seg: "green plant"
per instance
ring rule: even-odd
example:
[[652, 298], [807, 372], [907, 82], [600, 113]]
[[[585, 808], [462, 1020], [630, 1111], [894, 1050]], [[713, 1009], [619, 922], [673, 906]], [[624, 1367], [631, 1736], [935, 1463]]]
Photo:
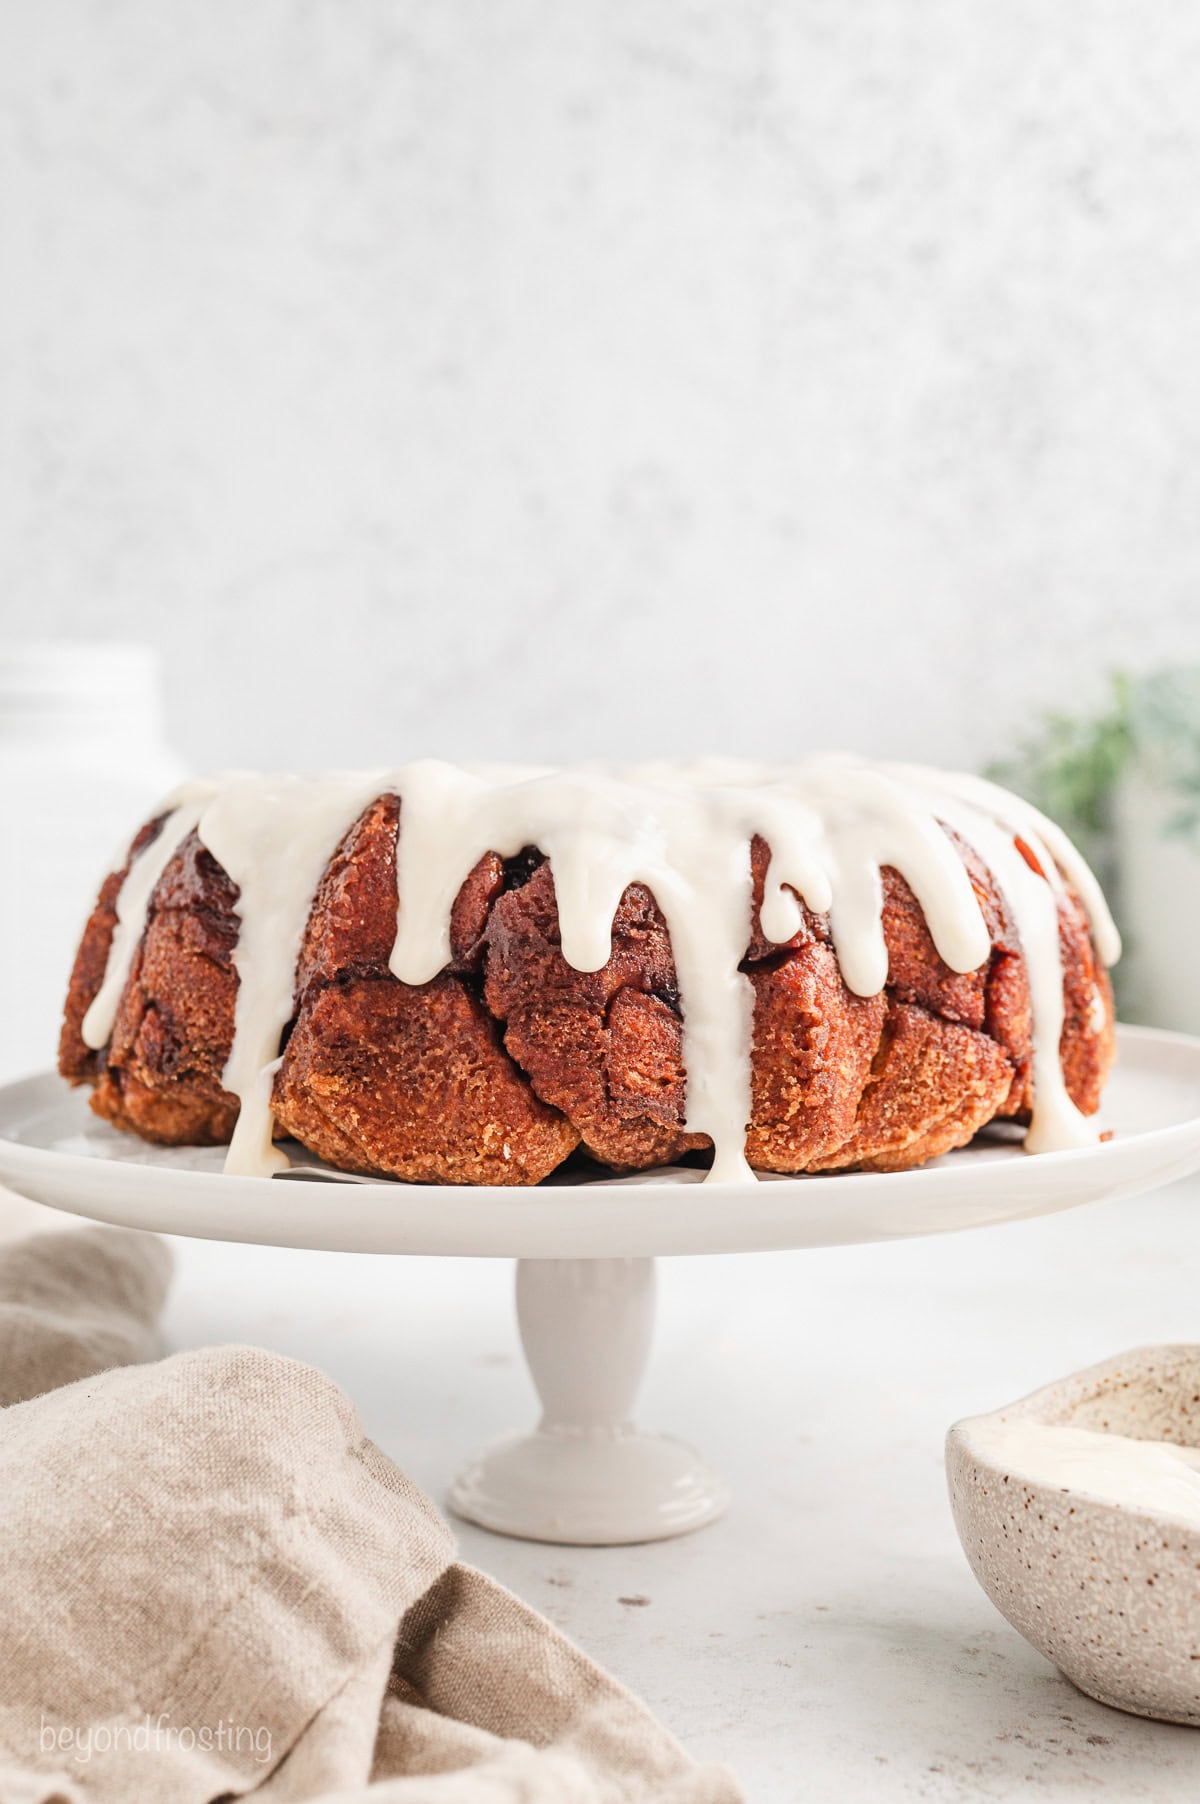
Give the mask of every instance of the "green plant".
[[1076, 839], [1084, 853], [1102, 866], [1110, 860], [1114, 797], [1121, 777], [1134, 759], [1144, 777], [1177, 799], [1178, 807], [1166, 822], [1166, 831], [1189, 838], [1200, 851], [1200, 667], [1181, 667], [1138, 677], [1114, 673], [1108, 703], [1093, 715], [1047, 714], [1036, 731], [1020, 744], [1012, 757], [989, 766], [988, 774], [1025, 796], [1055, 819]]
[[1135, 741], [1134, 683], [1126, 674], [1113, 675], [1108, 704], [1094, 716], [1074, 716], [1056, 711], [1045, 716], [1039, 728], [1019, 745], [1012, 758], [989, 765], [987, 774], [1028, 799], [1063, 826], [1102, 875], [1112, 865], [1113, 804], [1117, 784], [1129, 760]]
[[1164, 825], [1166, 833], [1184, 838], [1200, 851], [1200, 668], [1186, 667], [1159, 672], [1140, 680], [1132, 689], [1131, 733], [1140, 764], [1148, 777], [1174, 797], [1177, 806]]
[[[987, 773], [1033, 802], [1067, 831], [1099, 876], [1128, 947], [1136, 947], [1142, 924], [1127, 920], [1117, 858], [1115, 804], [1122, 777], [1135, 765], [1140, 778], [1178, 804], [1163, 822], [1163, 833], [1184, 838], [1200, 855], [1200, 667], [1181, 667], [1137, 677], [1114, 673], [1107, 702], [1094, 714], [1074, 716], [1061, 712], [1050, 713], [1009, 759], [993, 764]], [[1120, 1009], [1138, 1017], [1138, 997], [1126, 993], [1131, 978], [1124, 963], [1114, 973]]]

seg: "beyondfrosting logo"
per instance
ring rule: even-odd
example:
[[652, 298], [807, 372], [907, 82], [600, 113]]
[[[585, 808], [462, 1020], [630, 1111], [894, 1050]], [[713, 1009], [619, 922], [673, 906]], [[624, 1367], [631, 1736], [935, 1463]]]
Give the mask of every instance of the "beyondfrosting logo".
[[172, 1724], [169, 1712], [155, 1716], [148, 1714], [138, 1723], [102, 1723], [80, 1728], [50, 1722], [42, 1715], [39, 1738], [40, 1751], [47, 1755], [56, 1753], [84, 1766], [96, 1756], [113, 1753], [160, 1754], [176, 1751], [251, 1755], [259, 1765], [272, 1764], [272, 1732], [266, 1724], [250, 1725], [228, 1718], [209, 1725]]

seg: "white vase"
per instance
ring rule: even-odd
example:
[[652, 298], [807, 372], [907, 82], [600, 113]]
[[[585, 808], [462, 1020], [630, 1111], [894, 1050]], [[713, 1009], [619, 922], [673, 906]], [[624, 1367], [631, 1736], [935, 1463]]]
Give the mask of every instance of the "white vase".
[[102, 877], [121, 860], [132, 837], [158, 800], [186, 774], [164, 739], [159, 669], [156, 655], [145, 647], [60, 643], [11, 646], [0, 653], [0, 783], [4, 800], [0, 861], [0, 933], [4, 949], [4, 1004], [0, 1012], [0, 1080], [6, 1081], [54, 1063], [65, 992], [77, 942]]
[[1196, 935], [1200, 916], [1200, 835], [1171, 831], [1171, 820], [1180, 814], [1182, 800], [1144, 767], [1134, 766], [1121, 781], [1115, 800], [1118, 877], [1126, 942], [1121, 971], [1122, 1012], [1130, 1019], [1180, 1031], [1200, 1033], [1200, 941]]

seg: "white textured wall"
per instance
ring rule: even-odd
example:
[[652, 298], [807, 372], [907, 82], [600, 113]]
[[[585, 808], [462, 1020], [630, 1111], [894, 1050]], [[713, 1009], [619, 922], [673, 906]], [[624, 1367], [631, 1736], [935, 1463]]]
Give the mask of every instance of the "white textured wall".
[[704, 748], [775, 753], [826, 741], [966, 761], [997, 751], [1036, 705], [1085, 697], [1107, 663], [1200, 655], [1200, 19], [1191, 2], [1046, 5], [1027, 0], [627, 0], [106, 0], [13, 0], [0, 11], [0, 596], [16, 630], [156, 638], [167, 652], [178, 745], [196, 763], [371, 762], [433, 751], [548, 756]]

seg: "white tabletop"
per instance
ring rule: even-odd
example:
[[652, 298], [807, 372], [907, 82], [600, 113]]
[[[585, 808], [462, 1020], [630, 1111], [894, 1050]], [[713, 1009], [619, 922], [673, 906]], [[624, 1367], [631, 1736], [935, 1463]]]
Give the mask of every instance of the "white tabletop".
[[[724, 1521], [689, 1538], [641, 1548], [578, 1550], [509, 1541], [460, 1524], [462, 1553], [528, 1599], [650, 1703], [696, 1756], [729, 1762], [754, 1800], [993, 1800], [1014, 1797], [1194, 1800], [1200, 1792], [1200, 1733], [1129, 1718], [1083, 1698], [1004, 1623], [978, 1588], [958, 1547], [945, 1496], [940, 1441], [952, 1419], [1007, 1402], [1040, 1383], [1138, 1343], [1200, 1337], [1200, 1184], [1193, 1180], [1151, 1197], [968, 1234], [874, 1247], [661, 1261], [659, 1330], [639, 1419], [693, 1440], [733, 1483], [734, 1504]], [[166, 1325], [173, 1348], [227, 1340], [255, 1341], [322, 1366], [356, 1399], [370, 1433], [435, 1497], [458, 1462], [495, 1434], [532, 1425], [535, 1403], [518, 1354], [509, 1264], [290, 1251], [177, 1240], [178, 1274]], [[10, 1221], [49, 1216], [11, 1202]]]

